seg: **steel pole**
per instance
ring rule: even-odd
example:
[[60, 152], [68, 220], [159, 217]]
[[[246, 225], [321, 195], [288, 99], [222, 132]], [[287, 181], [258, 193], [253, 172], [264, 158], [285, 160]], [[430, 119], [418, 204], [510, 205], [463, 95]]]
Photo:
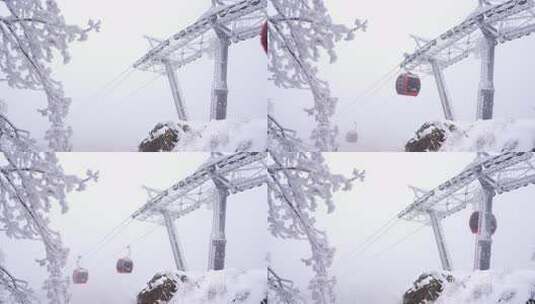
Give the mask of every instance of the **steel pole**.
[[482, 28], [484, 38], [482, 39], [481, 54], [481, 75], [479, 89], [477, 111], [477, 120], [489, 120], [493, 118], [494, 96], [495, 89], [494, 86], [494, 71], [495, 59], [496, 39], [494, 35]]
[[228, 190], [217, 178], [212, 178], [216, 186], [217, 195], [213, 207], [213, 213], [212, 230], [210, 244], [208, 270], [222, 270], [225, 266], [225, 258], [226, 240], [225, 233], [226, 213]]
[[476, 236], [476, 247], [474, 261], [474, 270], [489, 270], [491, 262], [492, 236], [491, 228], [492, 222], [493, 199], [495, 195], [495, 191], [493, 187], [489, 185], [486, 181], [480, 178], [479, 180], [482, 186], [482, 191], [483, 197], [480, 203], [479, 212], [478, 233]]
[[450, 256], [447, 248], [445, 239], [444, 234], [441, 223], [434, 211], [429, 211], [428, 213], [431, 221], [431, 225], [433, 229], [435, 239], [438, 250], [441, 263], [443, 270], [448, 271], [452, 271], [452, 265]]
[[217, 35], [217, 45], [215, 53], [215, 73], [212, 97], [211, 103], [210, 120], [222, 120], [226, 119], [227, 113], [227, 109], [228, 87], [227, 83], [228, 61], [228, 56], [230, 43], [230, 39], [226, 33], [223, 30], [213, 27]]
[[433, 59], [429, 61], [432, 67], [433, 73], [439, 94], [440, 99], [444, 115], [446, 120], [454, 120], [453, 110], [452, 109], [450, 96], [446, 87], [445, 80], [442, 69], [437, 61]]
[[163, 212], [164, 221], [166, 226], [170, 242], [172, 252], [175, 263], [178, 271], [186, 271], [186, 265], [184, 257], [181, 250], [176, 229], [173, 218], [169, 214], [168, 212]]
[[169, 61], [164, 61], [164, 63], [171, 90], [175, 106], [179, 120], [186, 121], [188, 120], [183, 99], [179, 88], [177, 75], [175, 70], [172, 65]]

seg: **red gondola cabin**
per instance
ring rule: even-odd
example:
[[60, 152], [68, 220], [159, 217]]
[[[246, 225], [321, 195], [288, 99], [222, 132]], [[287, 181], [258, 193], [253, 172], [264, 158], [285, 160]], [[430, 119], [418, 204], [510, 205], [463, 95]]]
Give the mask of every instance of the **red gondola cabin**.
[[[473, 234], [477, 234], [479, 231], [479, 212], [475, 210], [470, 217], [469, 222], [470, 230], [471, 230]], [[491, 221], [491, 234], [495, 233], [497, 229], [497, 222], [496, 217], [492, 214]]]
[[263, 48], [266, 53], [268, 52], [268, 25], [267, 20], [263, 25], [261, 31], [261, 37], [260, 35], [261, 40], [261, 44]]
[[81, 268], [79, 267], [73, 271], [73, 277], [72, 275], [73, 283], [76, 284], [86, 284], [88, 280], [88, 270], [83, 268]]
[[410, 96], [418, 96], [421, 88], [421, 82], [420, 78], [416, 75], [409, 73], [405, 73], [398, 76], [396, 83], [396, 90], [399, 95]]
[[117, 261], [116, 268], [118, 273], [131, 273], [133, 270], [133, 261], [130, 259], [126, 257], [122, 258], [121, 258]]

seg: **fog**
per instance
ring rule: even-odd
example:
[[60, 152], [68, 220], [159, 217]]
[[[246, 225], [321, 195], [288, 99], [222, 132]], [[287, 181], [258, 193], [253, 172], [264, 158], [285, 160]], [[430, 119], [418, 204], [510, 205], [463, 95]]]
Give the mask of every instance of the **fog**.
[[[318, 227], [327, 231], [332, 246], [336, 247], [336, 253], [331, 272], [337, 279], [336, 295], [338, 303], [348, 304], [353, 303], [399, 303], [403, 293], [423, 271], [441, 270], [440, 262], [431, 227], [426, 226], [420, 229], [421, 225], [416, 223], [400, 221], [386, 234], [365, 250], [361, 246], [366, 239], [380, 228], [390, 219], [413, 201], [413, 192], [406, 186], [413, 185], [425, 189], [432, 189], [464, 168], [476, 156], [466, 153], [430, 154], [376, 153], [332, 153], [327, 156], [328, 162], [334, 172], [349, 175], [354, 167], [368, 172], [364, 182], [356, 184], [352, 191], [339, 193], [333, 197], [337, 208], [333, 214], [327, 216], [324, 209], [318, 212]], [[492, 271], [503, 271], [535, 267], [529, 260], [535, 248], [535, 231], [532, 227], [535, 206], [533, 202], [535, 187], [531, 186], [495, 197], [494, 211], [498, 222], [498, 229], [493, 239]], [[455, 271], [472, 272], [474, 244], [474, 238], [468, 227], [468, 218], [473, 210], [469, 208], [443, 221], [445, 236]], [[305, 242], [276, 240], [271, 237], [269, 245], [274, 269], [282, 276], [293, 280], [305, 291], [312, 274], [298, 259], [310, 252]]]
[[[434, 80], [431, 76], [422, 75], [422, 91], [418, 98], [397, 96], [394, 87], [395, 77], [390, 79], [377, 91], [370, 95], [362, 95], [373, 85], [401, 63], [404, 52], [411, 53], [416, 45], [408, 35], [414, 34], [431, 40], [466, 18], [476, 7], [477, 1], [456, 0], [444, 1], [411, 0], [405, 1], [357, 1], [329, 0], [326, 4], [335, 22], [351, 26], [356, 18], [367, 19], [369, 24], [367, 32], [358, 32], [354, 41], [342, 41], [337, 45], [338, 61], [329, 65], [325, 59], [320, 64], [320, 77], [329, 81], [333, 95], [339, 98], [338, 110], [333, 120], [340, 128], [341, 151], [402, 151], [406, 142], [425, 121], [443, 119], [442, 109]], [[496, 55], [495, 78], [495, 118], [501, 119], [518, 118], [533, 118], [535, 114], [533, 103], [535, 93], [532, 89], [532, 73], [535, 63], [531, 56], [535, 49], [535, 37], [528, 36], [497, 47]], [[480, 60], [472, 56], [445, 71], [446, 82], [452, 99], [452, 106], [458, 121], [474, 121], [480, 68]], [[276, 116], [287, 127], [298, 130], [302, 137], [308, 138], [314, 123], [302, 110], [313, 105], [310, 92], [277, 89], [271, 86], [268, 95], [273, 100]], [[350, 145], [343, 142], [343, 138], [348, 130], [354, 128], [355, 122], [360, 133], [359, 143]], [[301, 113], [301, 119], [296, 119], [297, 113]]]
[[[74, 151], [135, 151], [140, 142], [158, 122], [176, 121], [177, 116], [167, 78], [149, 72], [135, 71], [118, 86], [110, 86], [110, 82], [130, 67], [149, 50], [149, 43], [142, 37], [146, 35], [158, 38], [167, 38], [196, 21], [210, 6], [210, 1], [182, 1], [160, 0], [148, 2], [135, 0], [126, 2], [98, 0], [92, 1], [77, 1], [57, 0], [68, 23], [85, 25], [90, 18], [102, 21], [101, 33], [91, 33], [87, 42], [73, 43], [71, 50], [72, 60], [67, 66], [58, 61], [52, 65], [55, 78], [63, 82], [66, 95], [73, 100], [68, 122], [74, 131], [73, 139]], [[232, 45], [229, 54], [229, 95], [228, 118], [239, 121], [266, 117], [265, 95], [266, 69], [266, 57], [258, 39], [253, 39]], [[185, 101], [191, 120], [207, 121], [209, 117], [211, 86], [213, 78], [213, 60], [207, 56], [179, 70], [178, 77]], [[8, 115], [20, 128], [29, 130], [42, 146], [46, 146], [42, 139], [49, 123], [35, 110], [46, 105], [46, 98], [43, 92], [9, 89], [4, 83], [0, 83], [0, 98], [8, 104]]]
[[[125, 298], [133, 299], [156, 272], [176, 270], [165, 227], [143, 222], [134, 221], [116, 237], [99, 247], [102, 238], [147, 201], [147, 194], [140, 186], [145, 185], [159, 189], [165, 189], [192, 172], [209, 156], [203, 153], [157, 154], [114, 153], [78, 153], [74, 154], [60, 154], [61, 163], [67, 172], [82, 175], [88, 168], [101, 171], [98, 183], [89, 186], [87, 191], [70, 194], [68, 198], [70, 210], [61, 216], [56, 208], [52, 217], [52, 227], [61, 232], [65, 246], [71, 249], [66, 275], [70, 276], [76, 265], [76, 256], [83, 255], [81, 266], [90, 270], [88, 285], [71, 285], [72, 303], [124, 303]], [[265, 268], [267, 228], [266, 218], [267, 206], [265, 202], [266, 188], [260, 188], [230, 196], [228, 200], [226, 233], [227, 237], [227, 250], [226, 267], [241, 270]], [[209, 237], [211, 230], [212, 212], [206, 208], [201, 209], [176, 221], [177, 229], [183, 248], [188, 270], [196, 272], [207, 271]], [[33, 261], [44, 256], [43, 244], [37, 242], [6, 239], [4, 235], [0, 235], [0, 243], [10, 271], [21, 279], [28, 280], [33, 288], [41, 294], [40, 287], [47, 273]], [[118, 274], [115, 269], [117, 259], [127, 254], [126, 245], [131, 245], [134, 270], [132, 274]]]

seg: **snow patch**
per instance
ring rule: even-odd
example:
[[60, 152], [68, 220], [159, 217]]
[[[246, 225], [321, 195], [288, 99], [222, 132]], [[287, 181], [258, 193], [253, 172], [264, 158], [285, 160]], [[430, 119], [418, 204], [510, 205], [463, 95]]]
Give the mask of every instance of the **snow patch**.
[[461, 304], [465, 303], [476, 304], [490, 304], [494, 303], [507, 304], [520, 304], [535, 303], [535, 271], [531, 270], [523, 270], [519, 271], [498, 273], [500, 272], [478, 272], [467, 274], [455, 274], [456, 280], [451, 283], [447, 283], [441, 296], [435, 304]]
[[179, 141], [173, 151], [216, 151], [220, 152], [239, 151], [266, 151], [267, 123], [265, 119], [256, 119], [247, 121], [238, 121], [224, 120], [207, 122], [187, 122], [191, 127], [191, 132], [187, 132], [182, 134]]
[[535, 120], [486, 120], [472, 123], [463, 123], [453, 122], [457, 128], [449, 131], [445, 141], [440, 150], [453, 152], [458, 151], [479, 151], [494, 152], [517, 151], [530, 151], [535, 149]]

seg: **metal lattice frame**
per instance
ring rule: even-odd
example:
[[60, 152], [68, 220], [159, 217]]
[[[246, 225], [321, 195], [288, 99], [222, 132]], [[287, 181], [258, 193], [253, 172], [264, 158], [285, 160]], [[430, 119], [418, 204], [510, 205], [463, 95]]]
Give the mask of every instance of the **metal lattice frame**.
[[418, 47], [414, 53], [405, 55], [405, 59], [401, 64], [401, 68], [410, 71], [433, 74], [436, 82], [445, 118], [449, 120], [454, 120], [454, 112], [451, 105], [451, 99], [442, 72], [447, 68], [461, 61], [475, 53], [480, 52], [482, 66], [480, 80], [477, 108], [477, 119], [492, 119], [494, 103], [494, 70], [496, 45], [521, 38], [530, 34], [535, 31], [535, 2], [531, 0], [511, 0], [507, 1], [479, 1], [479, 8], [460, 24], [452, 28], [433, 40], [427, 40], [413, 35]]
[[450, 29], [435, 39], [427, 41], [418, 37], [417, 41], [418, 47], [414, 53], [407, 55], [401, 66], [406, 70], [423, 72], [431, 74], [432, 70], [429, 60], [436, 60], [441, 68], [446, 68], [459, 62], [477, 52], [479, 43], [483, 37], [483, 33], [480, 31], [481, 23], [496, 29], [497, 42], [503, 43], [523, 37], [530, 34], [535, 31], [535, 5], [533, 0], [511, 0], [495, 5], [487, 6], [483, 6], [481, 11], [475, 12], [464, 21], [458, 25]]
[[[532, 152], [511, 152], [492, 157], [480, 156], [462, 172], [430, 191], [424, 191], [420, 189], [415, 189], [415, 201], [397, 215], [400, 219], [428, 224], [433, 226], [441, 260], [444, 269], [451, 270], [451, 264], [440, 225], [441, 220], [462, 210], [473, 203], [481, 212], [479, 227], [480, 231], [476, 246], [475, 269], [484, 269], [490, 267], [490, 251], [491, 235], [489, 231], [490, 223], [490, 217], [492, 213], [492, 200], [495, 195], [512, 191], [535, 183], [535, 158]], [[488, 256], [484, 254], [479, 246], [487, 247]]]
[[138, 210], [131, 216], [136, 220], [155, 223], [166, 226], [170, 237], [171, 247], [178, 270], [185, 271], [185, 262], [174, 223], [178, 219], [191, 213], [206, 205], [212, 205], [214, 214], [213, 227], [209, 259], [209, 269], [219, 270], [224, 268], [225, 248], [225, 236], [226, 200], [229, 195], [245, 191], [262, 186], [267, 182], [265, 158], [266, 152], [241, 152], [232, 155], [213, 158], [202, 166], [194, 173], [176, 183], [167, 189], [153, 196]]
[[[213, 46], [210, 42], [217, 38], [213, 29], [215, 25], [223, 26], [229, 29], [229, 34], [231, 42], [235, 43], [256, 37], [260, 34], [262, 25], [265, 20], [265, 8], [268, 6], [266, 0], [244, 0], [236, 3], [225, 5], [219, 5], [209, 11], [194, 23], [175, 34], [171, 37], [162, 41], [141, 58], [134, 63], [134, 68], [147, 71], [158, 73], [165, 75], [165, 62], [168, 61], [172, 63], [173, 68], [178, 69], [200, 58], [205, 54], [213, 51]], [[223, 1], [226, 3], [233, 1]]]
[[227, 85], [228, 55], [229, 47], [232, 43], [236, 43], [250, 39], [260, 35], [261, 29], [266, 17], [267, 0], [245, 0], [239, 1], [221, 0], [219, 1], [212, 1], [213, 7], [194, 23], [165, 40], [160, 41], [150, 38], [151, 48], [148, 53], [134, 63], [133, 67], [137, 69], [166, 75], [169, 81], [179, 120], [188, 120], [188, 116], [186, 111], [185, 102], [179, 88], [177, 70], [199, 59], [206, 53], [214, 53], [215, 61], [214, 82], [210, 114], [210, 119], [226, 119], [227, 98], [228, 92]]

